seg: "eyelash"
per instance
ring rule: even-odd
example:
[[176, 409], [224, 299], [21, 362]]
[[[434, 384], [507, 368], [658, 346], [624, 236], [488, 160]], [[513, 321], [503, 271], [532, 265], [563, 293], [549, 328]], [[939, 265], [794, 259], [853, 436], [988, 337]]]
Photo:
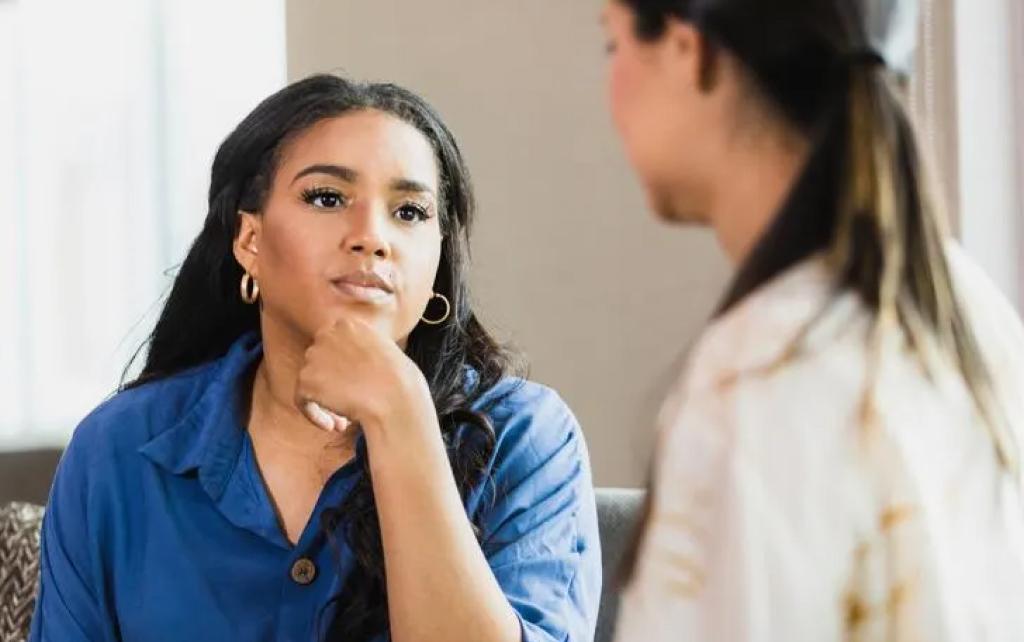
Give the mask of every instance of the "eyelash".
[[403, 222], [408, 223], [421, 223], [430, 219], [431, 215], [428, 209], [416, 203], [405, 203], [396, 210], [395, 214], [404, 210], [411, 210], [415, 212], [415, 221], [407, 221], [403, 219], [398, 219]]
[[[347, 200], [342, 194], [335, 190], [327, 188], [317, 187], [311, 187], [303, 190], [301, 197], [303, 201], [309, 205], [316, 205], [316, 200], [325, 197], [329, 197], [337, 199], [339, 203], [338, 207], [346, 204]], [[326, 206], [318, 206], [327, 209], [333, 209], [332, 207]]]
[[[337, 207], [342, 207], [347, 204], [348, 199], [338, 191], [330, 188], [316, 187], [304, 189], [301, 196], [303, 201], [309, 205], [324, 209], [333, 209]], [[421, 223], [429, 220], [432, 216], [428, 208], [416, 203], [409, 202], [401, 205], [395, 212], [396, 216], [400, 212], [404, 210], [413, 210], [415, 214], [415, 220], [398, 219], [403, 222], [408, 223]], [[330, 197], [338, 200], [339, 204], [335, 206], [317, 206], [316, 201], [325, 197]]]

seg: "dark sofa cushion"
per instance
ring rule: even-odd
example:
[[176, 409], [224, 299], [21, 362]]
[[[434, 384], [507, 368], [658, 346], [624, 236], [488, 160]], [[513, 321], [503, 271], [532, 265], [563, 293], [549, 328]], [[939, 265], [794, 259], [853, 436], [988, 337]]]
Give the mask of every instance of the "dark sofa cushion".
[[60, 449], [39, 449], [22, 451], [0, 452], [0, 506], [17, 501], [41, 505], [46, 503], [55, 470], [61, 454]]

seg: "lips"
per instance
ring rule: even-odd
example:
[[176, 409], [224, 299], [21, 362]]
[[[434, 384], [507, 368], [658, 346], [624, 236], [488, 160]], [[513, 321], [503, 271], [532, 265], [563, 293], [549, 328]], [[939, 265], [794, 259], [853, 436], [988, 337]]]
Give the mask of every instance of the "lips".
[[393, 297], [394, 289], [391, 283], [385, 276], [369, 270], [358, 270], [331, 280], [331, 284], [337, 292], [348, 298], [359, 302], [370, 303], [379, 303]]

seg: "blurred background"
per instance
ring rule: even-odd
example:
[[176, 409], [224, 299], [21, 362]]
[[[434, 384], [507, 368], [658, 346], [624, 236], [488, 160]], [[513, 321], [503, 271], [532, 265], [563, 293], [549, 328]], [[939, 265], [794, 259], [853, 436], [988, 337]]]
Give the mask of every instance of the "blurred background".
[[[27, 450], [63, 447], [80, 418], [116, 389], [126, 364], [150, 329], [178, 265], [203, 219], [210, 161], [220, 140], [261, 99], [290, 81], [316, 71], [338, 72], [358, 79], [395, 81], [424, 95], [438, 108], [459, 139], [474, 176], [480, 208], [474, 243], [474, 284], [480, 311], [492, 329], [526, 353], [532, 377], [557, 389], [577, 413], [589, 442], [598, 485], [639, 486], [645, 479], [658, 403], [728, 280], [729, 268], [711, 236], [700, 230], [664, 227], [653, 221], [615, 139], [604, 104], [599, 0], [489, 2], [453, 0], [0, 0], [0, 468]], [[1024, 300], [1024, 227], [1021, 222], [1024, 175], [1024, 12], [1018, 0], [922, 0], [921, 55], [909, 96], [960, 239], [1019, 309]], [[0, 485], [21, 483], [0, 469]]]

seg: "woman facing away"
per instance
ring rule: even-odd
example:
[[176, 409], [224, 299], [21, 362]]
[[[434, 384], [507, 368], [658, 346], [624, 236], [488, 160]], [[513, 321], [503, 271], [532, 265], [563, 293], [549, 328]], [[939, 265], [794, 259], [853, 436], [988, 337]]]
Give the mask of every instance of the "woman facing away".
[[613, 117], [654, 209], [666, 221], [710, 225], [737, 269], [735, 280], [691, 354], [685, 375], [664, 408], [653, 494], [620, 613], [619, 640], [630, 642], [1024, 641], [1024, 521], [1022, 517], [1019, 432], [1024, 421], [1024, 335], [1017, 315], [951, 240], [919, 167], [919, 150], [898, 90], [914, 53], [916, 4], [900, 0], [611, 0], [604, 11], [610, 51], [609, 92]]
[[467, 287], [467, 248], [474, 203], [466, 167], [451, 133], [422, 98], [393, 85], [355, 84], [333, 76], [314, 76], [291, 85], [262, 102], [223, 142], [214, 161], [206, 222], [182, 265], [150, 341], [142, 375], [86, 418], [76, 431], [56, 474], [42, 534], [41, 588], [31, 634], [33, 642], [203, 640], [586, 641], [593, 637], [601, 578], [595, 507], [584, 437], [568, 408], [551, 390], [510, 376], [510, 360], [475, 318]]

